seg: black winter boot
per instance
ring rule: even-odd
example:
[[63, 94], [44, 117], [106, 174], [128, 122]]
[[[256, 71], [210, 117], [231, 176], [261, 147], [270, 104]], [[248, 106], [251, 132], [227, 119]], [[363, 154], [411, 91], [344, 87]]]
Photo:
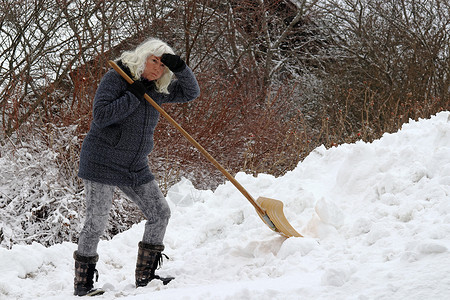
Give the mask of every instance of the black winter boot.
[[147, 285], [150, 281], [154, 279], [158, 279], [162, 281], [164, 285], [168, 284], [175, 277], [168, 277], [164, 278], [157, 275], [155, 275], [155, 271], [162, 265], [162, 261], [163, 255], [167, 258], [166, 254], [161, 254], [165, 247], [162, 245], [155, 245], [147, 244], [143, 242], [139, 242], [139, 246], [135, 273], [136, 287], [142, 287]]
[[104, 291], [100, 290], [93, 289], [94, 281], [94, 275], [96, 275], [96, 282], [98, 279], [98, 272], [95, 268], [98, 260], [98, 255], [89, 257], [83, 256], [79, 254], [76, 250], [73, 255], [75, 262], [75, 267], [74, 290], [74, 295], [81, 296], [89, 295], [90, 296], [103, 294]]

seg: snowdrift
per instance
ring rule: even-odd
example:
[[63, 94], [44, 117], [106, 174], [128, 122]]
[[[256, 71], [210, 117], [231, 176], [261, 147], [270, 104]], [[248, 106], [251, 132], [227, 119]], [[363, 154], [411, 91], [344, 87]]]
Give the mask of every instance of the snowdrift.
[[[101, 276], [95, 286], [106, 288], [107, 292], [95, 299], [385, 299], [450, 299], [450, 116], [450, 112], [442, 112], [429, 119], [405, 124], [399, 132], [385, 135], [373, 143], [358, 142], [328, 149], [318, 147], [294, 170], [279, 179], [263, 174], [256, 178], [242, 173], [237, 174], [237, 179], [254, 196], [262, 195], [284, 201], [284, 212], [290, 223], [306, 237], [286, 239], [270, 231], [261, 221], [250, 204], [229, 182], [212, 191], [196, 190], [188, 180], [183, 180], [171, 188], [167, 198], [172, 210], [172, 217], [165, 241], [167, 254], [170, 258], [158, 273], [162, 275], [173, 275], [177, 279], [167, 286], [154, 282], [144, 288], [134, 289], [134, 268], [138, 243], [143, 232], [144, 223], [140, 223], [109, 241], [101, 241], [99, 248], [100, 259], [97, 267]], [[76, 247], [74, 243], [63, 243], [47, 248], [37, 243], [28, 246], [16, 245], [10, 250], [0, 248], [0, 299], [79, 299], [73, 296], [73, 263], [72, 254]]]

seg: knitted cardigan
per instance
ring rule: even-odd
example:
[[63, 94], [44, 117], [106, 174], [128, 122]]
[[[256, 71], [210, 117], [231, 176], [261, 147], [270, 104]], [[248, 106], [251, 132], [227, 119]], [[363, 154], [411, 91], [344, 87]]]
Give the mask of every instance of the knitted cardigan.
[[[159, 112], [144, 99], [139, 99], [127, 89], [128, 83], [115, 70], [111, 69], [104, 76], [99, 85], [94, 99], [93, 118], [89, 131], [83, 142], [80, 157], [79, 170], [78, 174], [81, 178], [110, 185], [121, 186], [138, 186], [149, 182], [155, 178], [148, 166], [148, 154], [152, 151], [154, 130], [159, 120]], [[169, 94], [158, 93], [153, 83], [147, 81], [147, 94], [158, 104], [174, 102], [182, 103], [193, 100], [199, 96], [200, 89], [194, 74], [187, 65], [184, 70], [175, 73], [177, 79], [172, 81], [168, 88]]]

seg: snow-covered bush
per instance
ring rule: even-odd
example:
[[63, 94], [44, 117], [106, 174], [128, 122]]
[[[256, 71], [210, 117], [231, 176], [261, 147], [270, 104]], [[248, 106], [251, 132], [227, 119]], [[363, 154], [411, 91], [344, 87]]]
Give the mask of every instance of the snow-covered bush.
[[[80, 190], [76, 189], [74, 185], [63, 182], [58, 161], [60, 154], [53, 148], [48, 147], [38, 135], [30, 135], [28, 140], [21, 142], [19, 147], [10, 140], [6, 144], [1, 146], [0, 169], [0, 241], [2, 246], [10, 247], [15, 243], [25, 243], [38, 240], [45, 244], [52, 244], [63, 239], [71, 239], [73, 234], [79, 227], [79, 222], [73, 221], [79, 218], [78, 212], [82, 202]], [[72, 147], [69, 143], [66, 147]]]
[[[50, 245], [64, 241], [76, 241], [83, 224], [85, 203], [82, 183], [76, 176], [78, 160], [78, 153], [81, 142], [75, 133], [76, 126], [58, 128], [50, 125], [49, 129], [32, 129], [24, 136], [14, 135], [0, 146], [0, 245], [9, 248], [14, 244], [22, 244], [37, 241], [44, 245]], [[116, 195], [105, 236], [107, 238], [127, 229], [134, 222], [141, 219], [140, 213], [135, 209], [130, 208], [130, 202], [124, 198]], [[127, 214], [123, 215], [124, 210]]]

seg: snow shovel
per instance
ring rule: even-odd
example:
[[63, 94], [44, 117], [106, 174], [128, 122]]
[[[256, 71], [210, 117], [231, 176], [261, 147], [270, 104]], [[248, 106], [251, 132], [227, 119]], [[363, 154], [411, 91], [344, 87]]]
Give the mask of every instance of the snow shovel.
[[[192, 137], [174, 120], [149, 96], [145, 93], [144, 98], [162, 115], [174, 126], [179, 130], [181, 134], [207, 158], [227, 179], [231, 181], [234, 185], [248, 200], [254, 207], [261, 218], [268, 227], [274, 231], [286, 237], [302, 237], [289, 223], [283, 213], [283, 204], [281, 201], [264, 197], [260, 197], [255, 201], [254, 199], [234, 177], [228, 172]], [[133, 81], [115, 62], [110, 60], [109, 63], [130, 85]]]

